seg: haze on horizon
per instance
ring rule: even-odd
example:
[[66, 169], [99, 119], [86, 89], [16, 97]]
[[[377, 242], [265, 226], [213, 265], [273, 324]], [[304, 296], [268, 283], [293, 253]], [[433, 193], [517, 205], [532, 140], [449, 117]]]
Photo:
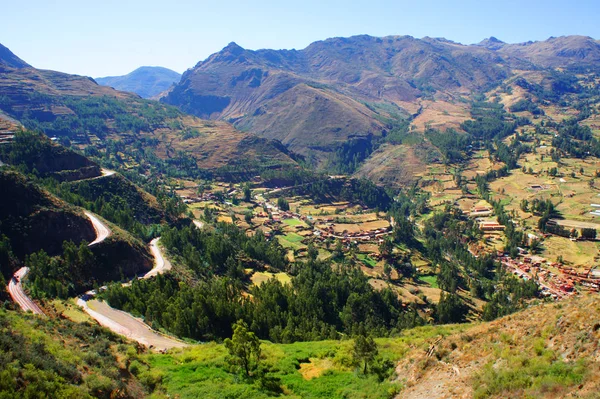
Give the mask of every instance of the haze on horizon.
[[498, 1], [491, 5], [479, 1], [465, 0], [455, 5], [443, 0], [432, 0], [428, 2], [383, 0], [327, 1], [308, 0], [294, 3], [273, 1], [250, 2], [235, 0], [220, 3], [204, 1], [178, 0], [169, 1], [147, 0], [87, 2], [64, 0], [53, 2], [33, 0], [25, 7], [15, 1], [3, 5], [3, 22], [0, 26], [0, 41], [17, 55], [35, 67], [95, 77], [123, 75], [141, 66], [163, 66], [181, 73], [233, 41], [245, 48], [302, 49], [314, 41], [363, 34], [375, 36], [402, 35], [440, 37], [466, 44], [476, 43], [490, 36], [512, 43], [546, 39], [550, 37], [576, 34], [600, 38], [600, 26], [596, 23], [600, 12], [600, 3], [593, 0], [573, 2], [532, 0], [524, 4], [517, 0]]

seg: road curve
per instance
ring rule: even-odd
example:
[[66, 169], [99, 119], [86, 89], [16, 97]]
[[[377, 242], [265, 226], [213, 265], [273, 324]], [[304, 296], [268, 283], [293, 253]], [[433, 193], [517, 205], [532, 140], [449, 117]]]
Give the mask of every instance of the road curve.
[[163, 273], [171, 269], [172, 267], [171, 263], [164, 257], [158, 245], [160, 237], [153, 239], [150, 243], [150, 249], [152, 254], [154, 258], [154, 265], [153, 269], [144, 275], [142, 279], [147, 279]]
[[[93, 305], [95, 309], [91, 308], [86, 300], [78, 298], [77, 303], [83, 310], [101, 325], [118, 334], [122, 335], [143, 345], [159, 350], [163, 350], [187, 346], [185, 343], [174, 338], [158, 333], [141, 320], [134, 317], [130, 314], [126, 312], [112, 308], [107, 303], [95, 300], [88, 301]], [[144, 275], [142, 279], [148, 279], [171, 269], [172, 266], [162, 253], [158, 244], [160, 237], [152, 240], [150, 244], [150, 249], [155, 261], [153, 269]], [[94, 295], [94, 292], [88, 291], [87, 295]], [[123, 286], [128, 286], [132, 283], [123, 283]]]
[[22, 279], [27, 273], [30, 269], [27, 267], [23, 267], [16, 271], [9, 283], [7, 288], [10, 295], [14, 302], [18, 304], [23, 311], [30, 311], [36, 314], [40, 315], [44, 315], [41, 309], [26, 295], [24, 291], [21, 283]]
[[[23, 289], [22, 280], [29, 270], [27, 267], [22, 267], [13, 275], [7, 287], [9, 293], [14, 302], [18, 304], [23, 311], [31, 311], [35, 314], [44, 315], [43, 311], [28, 297]], [[85, 215], [89, 218], [93, 225], [96, 235], [96, 239], [88, 245], [90, 246], [95, 245], [105, 240], [111, 233], [110, 229], [95, 216], [86, 210]]]
[[109, 228], [94, 215], [88, 211], [84, 211], [85, 215], [89, 218], [93, 225], [94, 229], [96, 233], [96, 239], [89, 244], [89, 246], [92, 246], [102, 242], [112, 234]]
[[89, 302], [97, 309], [92, 309], [85, 300], [78, 298], [77, 303], [87, 313], [101, 325], [120, 335], [124, 336], [141, 344], [159, 350], [164, 350], [172, 348], [179, 348], [187, 346], [187, 344], [174, 338], [164, 335], [153, 330], [141, 320], [134, 317], [130, 314], [113, 308], [104, 302], [93, 300]]
[[204, 223], [198, 220], [195, 220], [194, 218], [193, 222], [195, 226], [199, 229], [202, 229], [204, 227]]

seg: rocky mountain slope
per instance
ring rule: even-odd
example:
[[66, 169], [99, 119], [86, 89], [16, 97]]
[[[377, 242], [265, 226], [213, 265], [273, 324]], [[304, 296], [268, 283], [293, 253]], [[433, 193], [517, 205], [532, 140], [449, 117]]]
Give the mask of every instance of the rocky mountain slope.
[[548, 67], [597, 66], [600, 44], [591, 38], [571, 36], [521, 44], [506, 44], [493, 37], [477, 45], [465, 45], [438, 38], [417, 39], [409, 36], [391, 36], [380, 38], [363, 35], [347, 38], [335, 38], [313, 43], [303, 50], [246, 50], [233, 42], [186, 72], [178, 83], [160, 101], [177, 106], [185, 112], [205, 118], [227, 120], [239, 128], [265, 137], [278, 139], [292, 150], [308, 156], [318, 165], [324, 165], [327, 158], [343, 144], [354, 139], [372, 140], [387, 134], [393, 121], [408, 118], [418, 130], [422, 131], [427, 123], [441, 121], [439, 128], [455, 127], [469, 118], [468, 105], [474, 94], [483, 93], [523, 70], [541, 71]]
[[[140, 99], [136, 94], [116, 90], [110, 87], [99, 85], [91, 78], [52, 71], [36, 69], [25, 64], [18, 67], [18, 57], [9, 52], [3, 52], [0, 64], [0, 112], [32, 129], [38, 129], [50, 136], [65, 136], [84, 146], [92, 144], [102, 147], [105, 139], [121, 141], [127, 145], [139, 143], [166, 162], [178, 162], [182, 154], [192, 159], [199, 169], [211, 169], [239, 164], [240, 160], [256, 164], [265, 163], [272, 165], [295, 164], [289, 153], [276, 142], [256, 137], [232, 128], [229, 124], [208, 122], [184, 114], [176, 109], [154, 101]], [[223, 150], [206, 155], [206, 151], [196, 149], [219, 148]]]
[[172, 85], [178, 82], [181, 78], [181, 74], [166, 68], [160, 67], [143, 66], [123, 76], [98, 77], [94, 80], [100, 85], [112, 87], [118, 90], [136, 93], [143, 98], [151, 98], [166, 90]]

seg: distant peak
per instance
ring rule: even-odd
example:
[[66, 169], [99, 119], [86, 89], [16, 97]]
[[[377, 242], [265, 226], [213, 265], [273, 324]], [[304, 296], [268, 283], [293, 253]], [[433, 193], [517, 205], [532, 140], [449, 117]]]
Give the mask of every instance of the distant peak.
[[491, 50], [497, 50], [503, 47], [506, 43], [500, 40], [493, 36], [490, 37], [483, 40], [479, 43], [476, 45], [484, 47]]
[[244, 48], [243, 48], [236, 43], [232, 41], [222, 50], [224, 50], [232, 52], [240, 52], [244, 51]]
[[493, 36], [490, 37], [486, 40], [491, 43], [500, 43], [504, 44], [504, 42], [500, 40]]

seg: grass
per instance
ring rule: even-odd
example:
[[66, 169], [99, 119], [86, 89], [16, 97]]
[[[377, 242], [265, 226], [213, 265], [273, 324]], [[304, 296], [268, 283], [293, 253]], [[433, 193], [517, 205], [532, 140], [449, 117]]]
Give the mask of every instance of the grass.
[[288, 225], [293, 227], [302, 225], [303, 227], [305, 224], [303, 222], [297, 219], [293, 219], [284, 219], [283, 222], [284, 223]]
[[287, 274], [283, 272], [276, 273], [266, 272], [256, 272], [252, 275], [251, 280], [254, 285], [260, 285], [265, 282], [272, 278], [276, 278], [280, 282], [283, 284], [287, 284], [291, 283], [291, 277]]
[[433, 275], [428, 275], [424, 276], [420, 276], [419, 279], [420, 280], [426, 283], [432, 287], [433, 288], [439, 288], [439, 286], [437, 282], [437, 277]]
[[586, 375], [586, 367], [584, 361], [566, 362], [558, 358], [552, 350], [545, 349], [543, 340], [535, 344], [534, 353], [518, 353], [514, 351], [508, 351], [502, 358], [504, 362], [502, 367], [495, 367], [491, 362], [485, 366], [482, 372], [477, 375], [474, 381], [474, 399], [485, 398], [495, 395], [503, 397], [511, 397], [510, 393], [518, 393], [520, 397], [539, 397], [546, 393], [559, 393], [562, 389], [581, 383]]
[[[302, 342], [290, 344], [274, 344], [267, 342], [262, 342], [263, 365], [270, 369], [269, 376], [279, 379], [278, 383], [284, 391], [279, 398], [303, 398], [307, 399], [330, 398], [367, 399], [393, 398], [402, 387], [399, 383], [390, 382], [394, 377], [382, 382], [372, 375], [365, 376], [356, 370], [352, 360], [352, 340], [334, 341]], [[210, 343], [189, 348], [166, 355], [154, 354], [146, 355], [144, 359], [162, 380], [162, 387], [170, 397], [189, 398], [240, 398], [251, 399], [272, 397], [272, 393], [261, 388], [256, 380], [249, 380], [231, 372], [226, 361], [226, 351], [222, 344]], [[381, 357], [393, 361], [400, 359], [413, 346], [426, 348], [428, 340], [441, 335], [463, 330], [464, 326], [429, 326], [411, 330], [396, 338], [376, 339]]]
[[292, 243], [298, 243], [300, 242], [305, 238], [293, 232], [291, 232], [286, 234], [282, 237], [287, 241], [288, 241]]
[[367, 265], [368, 266], [372, 268], [376, 266], [377, 262], [377, 261], [365, 254], [357, 254], [357, 258]]

